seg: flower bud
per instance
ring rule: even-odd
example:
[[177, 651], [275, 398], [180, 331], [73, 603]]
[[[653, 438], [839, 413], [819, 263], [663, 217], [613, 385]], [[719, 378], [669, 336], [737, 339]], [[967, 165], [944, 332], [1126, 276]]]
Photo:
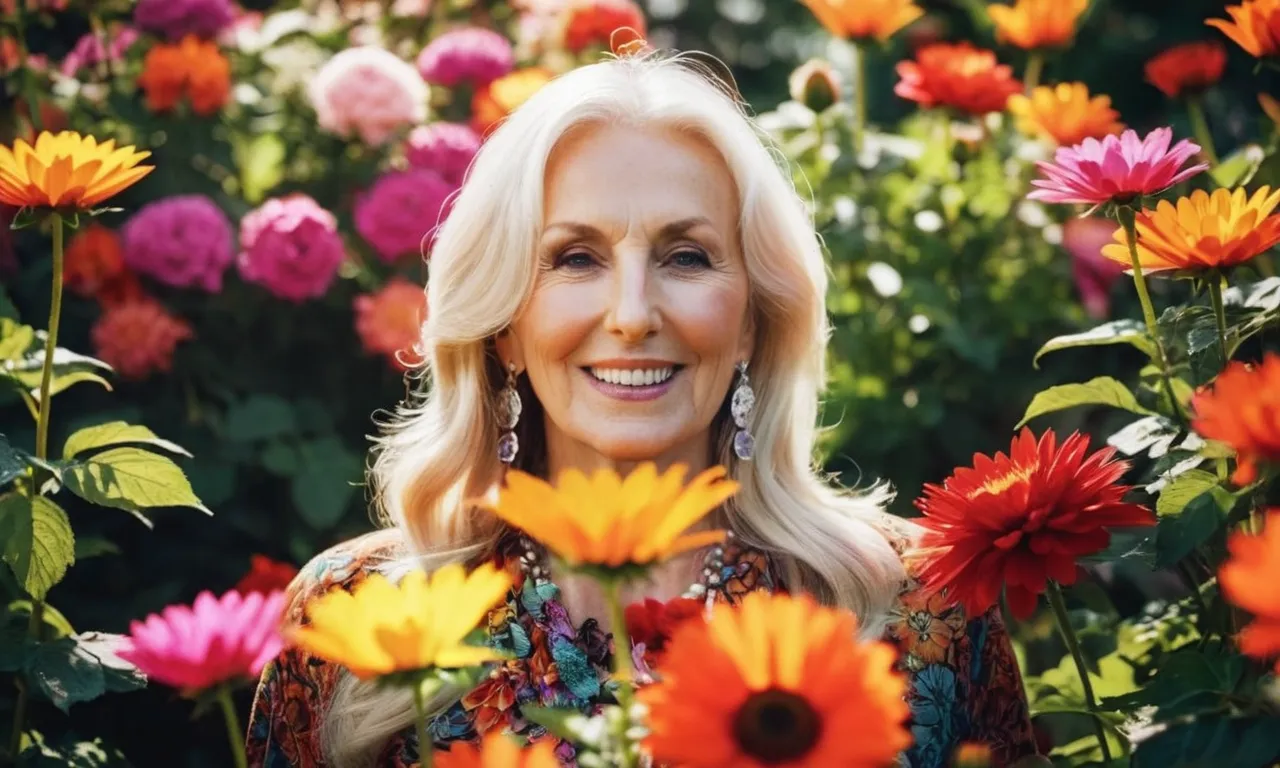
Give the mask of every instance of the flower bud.
[[818, 59], [811, 59], [792, 72], [789, 81], [790, 97], [815, 112], [822, 112], [837, 102], [840, 97], [840, 82], [836, 73], [829, 63]]

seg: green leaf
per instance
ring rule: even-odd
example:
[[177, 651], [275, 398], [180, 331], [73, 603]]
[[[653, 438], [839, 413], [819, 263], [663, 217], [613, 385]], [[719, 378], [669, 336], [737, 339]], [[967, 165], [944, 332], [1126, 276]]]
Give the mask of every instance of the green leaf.
[[1181, 474], [1168, 483], [1157, 499], [1156, 506], [1157, 514], [1162, 517], [1179, 514], [1194, 499], [1210, 489], [1218, 486], [1220, 481], [1216, 474], [1201, 469], [1191, 469]]
[[122, 421], [114, 421], [80, 429], [67, 439], [63, 452], [64, 458], [70, 459], [90, 449], [122, 444], [148, 444], [190, 458], [190, 453], [180, 446], [170, 441], [160, 438], [145, 426], [132, 425]]
[[283, 442], [274, 441], [267, 444], [260, 455], [262, 465], [269, 471], [278, 475], [288, 477], [299, 471], [300, 459], [298, 451], [291, 445]]
[[1152, 411], [1140, 406], [1132, 392], [1119, 381], [1111, 377], [1101, 376], [1084, 383], [1077, 383], [1055, 386], [1037, 393], [1029, 404], [1023, 417], [1014, 429], [1019, 429], [1034, 417], [1081, 405], [1105, 405], [1144, 415], [1153, 415]]
[[[79, 372], [113, 372], [112, 368], [106, 363], [89, 356], [80, 354], [58, 346], [53, 353], [53, 374], [55, 378]], [[43, 362], [45, 356], [43, 347], [37, 347], [6, 371], [7, 375], [29, 390], [39, 386], [42, 374]], [[46, 332], [39, 331], [35, 333], [37, 341], [43, 341]]]
[[121, 658], [118, 653], [129, 646], [128, 638], [122, 635], [102, 632], [86, 632], [73, 636], [77, 648], [76, 653], [90, 658], [102, 668], [107, 691], [120, 693], [140, 689], [146, 686], [147, 678], [135, 665]]
[[1133, 756], [1133, 768], [1221, 768], [1226, 765], [1235, 768], [1262, 768], [1270, 765], [1280, 758], [1280, 739], [1276, 739], [1276, 720], [1267, 716], [1228, 718], [1213, 716], [1171, 726], [1141, 742]]
[[[92, 382], [98, 384], [108, 391], [113, 391], [110, 382], [97, 373], [90, 371], [73, 371], [63, 375], [55, 376], [50, 381], [50, 396], [59, 394], [77, 383], [86, 382]], [[38, 404], [40, 398], [39, 387], [34, 385], [28, 392]]]
[[603, 735], [603, 729], [591, 728], [591, 721], [579, 711], [571, 709], [531, 706], [521, 708], [521, 714], [530, 721], [545, 728], [551, 733], [565, 740], [591, 748], [599, 748], [599, 735]]
[[[1233, 506], [1234, 499], [1219, 488], [1211, 488], [1193, 499], [1182, 509], [1181, 513], [1163, 518], [1159, 521], [1156, 534], [1156, 564], [1158, 568], [1170, 567], [1189, 554], [1218, 530], [1225, 520], [1227, 511]], [[1219, 498], [1223, 495], [1227, 496], [1226, 500]]]
[[0, 361], [14, 361], [20, 359], [27, 351], [35, 340], [35, 332], [32, 327], [18, 323], [10, 318], [0, 318]]
[[15, 449], [4, 435], [0, 433], [0, 486], [6, 485], [25, 473], [28, 465], [22, 453]]
[[[44, 602], [41, 616], [42, 622], [45, 626], [54, 630], [56, 638], [75, 634], [75, 630], [65, 616], [51, 604]], [[9, 617], [21, 617], [25, 627], [33, 609], [32, 601], [25, 599], [11, 601], [5, 608], [5, 614]]]
[[1245, 671], [1245, 663], [1242, 657], [1209, 648], [1203, 649], [1192, 646], [1172, 653], [1162, 658], [1153, 678], [1146, 682], [1142, 689], [1118, 696], [1103, 698], [1099, 705], [1105, 709], [1127, 713], [1149, 706], [1158, 707], [1157, 719], [1162, 720], [1191, 715], [1225, 706]]
[[1167, 450], [1179, 433], [1174, 424], [1163, 416], [1154, 415], [1138, 419], [1111, 435], [1106, 443], [1127, 456], [1135, 456], [1146, 451], [1153, 458]]
[[43, 496], [30, 497], [22, 494], [12, 493], [0, 498], [0, 531], [3, 535], [4, 547], [3, 559], [10, 567], [20, 585], [35, 599], [42, 600], [51, 588], [63, 578], [68, 567], [74, 563], [74, 537], [67, 515], [57, 504]]
[[91, 558], [111, 554], [120, 554], [121, 550], [118, 545], [108, 540], [94, 537], [79, 537], [75, 543], [75, 558], [77, 562]]
[[80, 497], [92, 503], [122, 509], [133, 514], [150, 527], [150, 522], [140, 511], [147, 508], [171, 506], [189, 506], [212, 515], [196, 496], [180, 467], [169, 458], [134, 447], [119, 447], [107, 450], [85, 459], [74, 460], [64, 467], [64, 481], [67, 488]]
[[1233, 188], [1247, 184], [1266, 158], [1267, 154], [1262, 146], [1255, 144], [1247, 144], [1237, 149], [1209, 170], [1209, 174], [1220, 188]]
[[99, 738], [84, 740], [72, 732], [50, 741], [40, 733], [29, 732], [31, 743], [19, 754], [18, 768], [129, 768], [130, 764], [119, 750], [109, 747]]
[[325, 530], [337, 524], [348, 507], [356, 489], [352, 484], [360, 479], [363, 464], [360, 456], [347, 450], [337, 439], [327, 438], [315, 442], [301, 444], [301, 468], [293, 477], [291, 483], [291, 495], [298, 512], [308, 524], [319, 530]]
[[0, 627], [0, 673], [13, 673], [22, 669], [28, 652], [32, 642], [24, 628], [14, 627]]
[[238, 442], [250, 442], [272, 438], [297, 432], [297, 425], [293, 408], [285, 399], [272, 395], [255, 395], [235, 404], [227, 412], [226, 435], [230, 440]]
[[57, 707], [66, 714], [72, 704], [92, 700], [106, 693], [105, 677], [101, 666], [92, 659], [77, 652], [77, 644], [73, 638], [62, 638], [56, 641], [37, 644], [26, 657], [25, 674], [45, 696]]
[[1033, 366], [1039, 368], [1038, 361], [1042, 356], [1051, 352], [1073, 347], [1124, 344], [1129, 344], [1149, 356], [1153, 355], [1155, 350], [1154, 344], [1148, 335], [1144, 323], [1131, 319], [1121, 319], [1102, 324], [1084, 332], [1059, 336], [1048, 341], [1037, 351], [1033, 360]]
[[239, 142], [234, 147], [234, 155], [237, 167], [241, 169], [241, 180], [243, 195], [246, 201], [253, 204], [261, 201], [267, 192], [278, 184], [283, 179], [286, 156], [286, 145], [276, 133], [262, 133], [245, 142]]

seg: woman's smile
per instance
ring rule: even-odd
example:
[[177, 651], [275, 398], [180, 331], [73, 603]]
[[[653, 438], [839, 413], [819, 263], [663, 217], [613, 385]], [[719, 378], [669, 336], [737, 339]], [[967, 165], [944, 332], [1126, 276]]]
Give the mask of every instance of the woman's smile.
[[677, 376], [685, 366], [671, 362], [656, 360], [607, 360], [581, 368], [592, 386], [599, 392], [610, 398], [627, 401], [646, 401], [659, 399], [673, 388]]

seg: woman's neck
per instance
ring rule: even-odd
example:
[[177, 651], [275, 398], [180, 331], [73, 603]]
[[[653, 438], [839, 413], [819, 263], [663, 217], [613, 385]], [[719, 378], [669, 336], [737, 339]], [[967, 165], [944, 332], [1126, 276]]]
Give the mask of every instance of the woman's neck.
[[554, 482], [564, 470], [573, 468], [589, 474], [599, 469], [611, 469], [624, 477], [642, 463], [653, 462], [660, 472], [676, 464], [683, 464], [688, 468], [686, 479], [691, 478], [711, 465], [710, 430], [659, 454], [641, 459], [619, 459], [608, 456], [587, 444], [569, 437], [552, 425], [548, 425], [546, 435], [546, 459], [547, 481]]

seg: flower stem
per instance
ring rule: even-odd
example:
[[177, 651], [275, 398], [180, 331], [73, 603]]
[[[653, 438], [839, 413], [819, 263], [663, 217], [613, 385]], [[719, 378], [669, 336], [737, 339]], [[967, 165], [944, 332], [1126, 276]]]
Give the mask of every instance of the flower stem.
[[1222, 295], [1221, 276], [1215, 273], [1209, 276], [1208, 289], [1211, 302], [1215, 315], [1219, 345], [1222, 353], [1222, 360], [1224, 365], [1229, 361], [1229, 355], [1226, 338], [1227, 331], [1224, 305]]
[[1126, 234], [1126, 242], [1129, 252], [1134, 284], [1138, 294], [1147, 330], [1152, 339], [1154, 350], [1152, 357], [1160, 372], [1161, 381], [1177, 421], [1185, 426], [1185, 418], [1172, 388], [1170, 368], [1160, 339], [1157, 321], [1137, 249], [1136, 219], [1133, 208], [1126, 206], [1118, 206], [1116, 215]]
[[1205, 115], [1200, 97], [1193, 97], [1187, 100], [1188, 113], [1194, 135], [1195, 135], [1205, 157], [1210, 164], [1216, 166], [1219, 162], [1214, 146], [1212, 136]]
[[245, 752], [244, 737], [235, 708], [230, 687], [225, 684], [219, 687], [217, 698], [221, 706], [226, 724], [233, 756], [237, 768], [247, 768], [247, 760]]
[[622, 723], [619, 741], [622, 757], [619, 765], [623, 768], [631, 768], [635, 765], [633, 751], [627, 734], [630, 729], [630, 722], [632, 706], [632, 688], [634, 675], [630, 650], [630, 637], [626, 626], [625, 617], [620, 594], [622, 581], [613, 578], [604, 585], [606, 599], [614, 641], [614, 672], [618, 682], [618, 702], [622, 709]]
[[[19, 691], [15, 703], [9, 749], [7, 757], [16, 764], [21, 748], [22, 735], [24, 727], [26, 705], [28, 690], [24, 680], [20, 674], [15, 680], [15, 685]], [[33, 601], [32, 611], [29, 617], [28, 626], [28, 635], [33, 639], [38, 640], [42, 621], [43, 603], [38, 601]]]
[[854, 69], [855, 96], [856, 104], [852, 138], [853, 144], [854, 159], [856, 163], [862, 152], [867, 121], [867, 103], [866, 90], [867, 80], [865, 68], [866, 58], [864, 48], [857, 42], [852, 42], [852, 48]]
[[415, 725], [419, 749], [420, 768], [431, 768], [433, 763], [433, 743], [428, 728], [428, 719], [426, 709], [426, 682], [419, 682], [413, 686], [413, 693], [416, 715]]
[[1038, 51], [1033, 51], [1028, 58], [1026, 69], [1024, 75], [1025, 93], [1030, 94], [1039, 83], [1043, 71], [1044, 63], [1044, 57], [1042, 53]]
[[1104, 762], [1110, 763], [1112, 758], [1106, 736], [1105, 729], [1097, 715], [1097, 706], [1085, 659], [1077, 638], [1072, 628], [1060, 587], [1056, 581], [1048, 580], [1047, 596], [1063, 638], [1073, 658], [1081, 681], [1086, 707], [1091, 713]]

